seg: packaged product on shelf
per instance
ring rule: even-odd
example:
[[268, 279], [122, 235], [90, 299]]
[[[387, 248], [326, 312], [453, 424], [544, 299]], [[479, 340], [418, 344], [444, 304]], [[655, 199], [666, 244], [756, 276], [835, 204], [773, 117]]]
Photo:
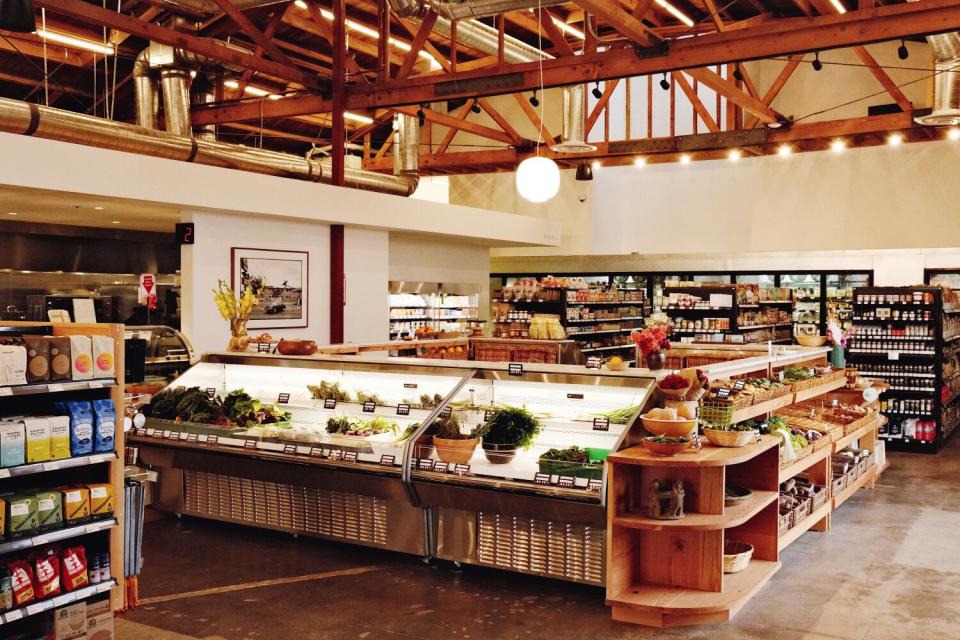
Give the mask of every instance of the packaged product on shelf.
[[35, 494], [38, 512], [38, 527], [40, 531], [47, 531], [62, 528], [64, 519], [62, 502], [63, 496], [61, 492], [57, 490], [45, 490]]
[[34, 572], [34, 593], [37, 599], [43, 599], [59, 595], [61, 591], [59, 551], [57, 547], [52, 546], [44, 548], [30, 557]]
[[71, 454], [70, 429], [70, 420], [69, 416], [63, 415], [57, 416], [46, 416], [50, 429], [50, 438], [51, 460], [59, 460], [69, 458]]
[[54, 610], [47, 637], [51, 640], [86, 640], [87, 616], [87, 603], [81, 601]]
[[0, 422], [0, 467], [9, 467], [21, 465], [25, 464], [25, 429], [23, 423], [19, 422]]
[[11, 579], [13, 596], [13, 607], [21, 607], [35, 601], [35, 594], [33, 586], [33, 571], [29, 562], [25, 560], [15, 560], [8, 563], [7, 567], [11, 575]]
[[26, 417], [21, 420], [25, 430], [26, 440], [26, 460], [27, 464], [49, 461], [51, 457], [50, 424], [46, 418], [38, 417]]
[[72, 526], [89, 520], [90, 514], [90, 491], [85, 487], [65, 487], [61, 489], [63, 497], [63, 508], [64, 522], [65, 526]]
[[109, 399], [99, 399], [92, 402], [95, 418], [94, 445], [94, 451], [98, 453], [114, 452], [114, 441], [116, 425], [116, 414], [113, 401]]
[[27, 351], [25, 346], [18, 344], [0, 344], [0, 386], [9, 386], [26, 384], [26, 375]]
[[90, 500], [89, 506], [90, 510], [90, 515], [94, 518], [100, 518], [112, 516], [114, 512], [113, 495], [113, 489], [111, 485], [107, 483], [102, 483], [98, 484], [87, 484], [85, 485], [89, 492]]
[[55, 337], [46, 337], [49, 347], [50, 372], [49, 378], [52, 382], [67, 380], [71, 380], [72, 361], [70, 343], [70, 338], [66, 336], [59, 336]]
[[92, 342], [90, 336], [69, 336], [71, 355], [71, 378], [74, 380], [83, 380], [92, 379], [94, 375], [94, 371], [92, 346]]
[[49, 363], [49, 343], [43, 336], [23, 336], [27, 351], [26, 379], [27, 383], [37, 383], [49, 381], [50, 370]]
[[86, 555], [84, 547], [80, 546], [76, 546], [65, 549], [61, 556], [61, 580], [64, 591], [74, 591], [89, 584]]
[[108, 598], [100, 601], [90, 603], [87, 607], [86, 627], [86, 640], [115, 640], [114, 620], [114, 616], [110, 608], [110, 603]]
[[12, 578], [10, 571], [5, 567], [0, 567], [0, 611], [6, 611], [13, 608], [14, 604]]
[[95, 335], [91, 337], [94, 371], [93, 378], [113, 378], [115, 374], [114, 340], [109, 336]]
[[35, 534], [38, 528], [38, 512], [36, 500], [33, 495], [16, 495], [6, 498], [7, 524], [8, 538], [15, 539], [30, 536]]
[[88, 402], [72, 401], [66, 403], [54, 405], [60, 410], [66, 409], [70, 419], [70, 448], [72, 456], [92, 455], [94, 448], [94, 417], [92, 405]]

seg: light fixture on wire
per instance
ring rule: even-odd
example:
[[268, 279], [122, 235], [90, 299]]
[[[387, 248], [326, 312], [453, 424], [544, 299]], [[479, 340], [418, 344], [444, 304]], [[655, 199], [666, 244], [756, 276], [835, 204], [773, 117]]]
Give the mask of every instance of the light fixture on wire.
[[823, 65], [819, 58], [819, 52], [815, 52], [815, 57], [811, 64], [814, 70], [819, 72], [823, 69]]
[[421, 104], [416, 113], [418, 120], [419, 126], [422, 127], [425, 125], [426, 119], [425, 113]]
[[898, 57], [900, 60], [904, 60], [908, 59], [909, 55], [909, 51], [905, 44], [905, 40], [901, 40], [901, 43], [897, 50]]
[[476, 102], [475, 101], [471, 107], [471, 112], [475, 113], [476, 114], [480, 114], [482, 111], [480, 105]]
[[601, 90], [599, 81], [597, 81], [594, 87], [591, 92], [594, 98], [599, 100], [603, 95]]
[[540, 105], [540, 101], [537, 97], [537, 92], [538, 91], [534, 90], [532, 95], [529, 99], [529, 103], [534, 107], [538, 107]]
[[832, 151], [837, 154], [843, 153], [845, 151], [847, 144], [845, 140], [839, 138], [832, 141], [830, 145]]
[[740, 62], [736, 63], [736, 64], [732, 74], [735, 79], [742, 82], [744, 78], [743, 74], [740, 67]]
[[593, 172], [591, 164], [585, 161], [581, 161], [577, 166], [576, 175], [576, 181], [589, 181], [593, 180]]
[[32, 0], [0, 0], [0, 29], [21, 33], [34, 33], [37, 29], [35, 15]]
[[665, 91], [669, 90], [671, 86], [666, 73], [664, 73], [662, 78], [659, 82], [660, 87]]
[[539, 156], [532, 156], [521, 162], [517, 169], [516, 176], [516, 187], [521, 196], [531, 202], [538, 203], [546, 202], [557, 194], [560, 184], [560, 174], [558, 165], [551, 159]]

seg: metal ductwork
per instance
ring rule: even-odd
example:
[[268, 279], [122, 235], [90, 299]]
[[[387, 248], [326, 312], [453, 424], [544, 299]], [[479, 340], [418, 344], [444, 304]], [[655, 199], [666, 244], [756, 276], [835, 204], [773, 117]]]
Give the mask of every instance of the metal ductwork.
[[163, 98], [165, 127], [168, 132], [177, 135], [190, 137], [192, 133], [190, 114], [190, 74], [186, 70], [174, 68], [165, 68], [160, 73]]
[[[332, 184], [332, 160], [311, 161], [295, 155], [188, 137], [19, 101], [0, 98], [0, 131], [156, 157]], [[363, 170], [345, 168], [345, 186], [409, 197], [415, 191], [419, 180], [417, 175], [391, 176]]]
[[395, 116], [394, 123], [394, 175], [401, 176], [419, 176], [419, 146], [420, 142], [419, 121], [417, 117], [400, 113]]
[[[181, 14], [186, 13], [199, 17], [211, 15], [223, 11], [215, 0], [163, 0], [162, 4], [164, 8], [175, 13]], [[231, 0], [231, 2], [238, 10], [245, 11], [259, 7], [288, 3], [289, 0]]]
[[563, 116], [562, 139], [561, 143], [551, 146], [551, 150], [561, 153], [582, 153], [596, 150], [596, 147], [586, 142], [586, 85], [565, 86], [563, 92]]
[[927, 41], [933, 50], [936, 74], [934, 80], [933, 108], [931, 114], [914, 118], [918, 124], [931, 126], [960, 125], [960, 32], [951, 32], [942, 34], [926, 36]]
[[149, 49], [144, 49], [135, 59], [132, 76], [134, 85], [135, 101], [135, 115], [137, 126], [153, 129], [158, 128], [158, 110], [159, 104], [158, 99], [157, 82], [151, 74], [149, 59]]
[[440, 16], [452, 20], [488, 17], [514, 11], [518, 11], [541, 7], [547, 7], [564, 4], [565, 0], [522, 0], [389, 0], [393, 12], [401, 17], [422, 17], [431, 9]]

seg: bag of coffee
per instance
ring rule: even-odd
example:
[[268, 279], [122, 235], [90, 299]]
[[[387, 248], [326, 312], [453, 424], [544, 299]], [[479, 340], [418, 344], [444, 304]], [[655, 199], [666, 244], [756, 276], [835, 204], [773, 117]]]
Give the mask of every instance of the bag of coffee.
[[40, 531], [48, 531], [63, 528], [63, 520], [62, 493], [58, 490], [48, 491], [44, 490], [35, 494], [35, 498], [37, 502], [38, 514], [38, 523]]
[[93, 367], [92, 344], [91, 340], [89, 336], [79, 336], [73, 335], [69, 336], [72, 361], [71, 376], [72, 380], [85, 380], [93, 378]]
[[98, 453], [114, 452], [114, 441], [116, 426], [116, 414], [113, 401], [109, 399], [93, 400], [93, 407], [95, 415], [94, 447], [94, 451]]
[[47, 382], [50, 378], [49, 355], [49, 342], [42, 336], [25, 336], [24, 341], [26, 345], [27, 351], [26, 379], [28, 383], [34, 383]]
[[37, 599], [42, 599], [59, 595], [61, 591], [60, 568], [59, 549], [53, 546], [45, 548], [31, 556], [34, 573], [33, 582], [34, 592]]
[[16, 539], [34, 535], [38, 528], [38, 513], [36, 500], [33, 495], [18, 495], [8, 497], [6, 502], [7, 512], [6, 520], [10, 539]]
[[56, 337], [46, 337], [49, 349], [50, 373], [49, 377], [50, 381], [57, 381], [70, 380], [71, 376], [72, 360], [71, 356], [70, 339], [68, 336], [58, 336]]
[[50, 426], [47, 418], [37, 417], [25, 417], [21, 421], [25, 429], [26, 441], [26, 463], [33, 463], [49, 461], [51, 459]]
[[88, 585], [87, 562], [84, 546], [76, 546], [64, 550], [61, 556], [61, 583], [65, 591], [73, 591]]
[[25, 429], [22, 422], [4, 422], [0, 423], [0, 467], [10, 467], [24, 464], [26, 452], [25, 447]]
[[63, 497], [63, 508], [64, 522], [65, 526], [72, 526], [88, 521], [90, 514], [90, 491], [85, 487], [65, 487], [61, 489]]
[[25, 346], [17, 344], [0, 344], [0, 386], [9, 386], [26, 384], [27, 351]]
[[95, 378], [111, 378], [115, 376], [114, 341], [110, 336], [95, 335], [91, 336]]
[[113, 489], [111, 485], [106, 483], [101, 483], [97, 484], [86, 484], [90, 497], [90, 511], [92, 518], [97, 519], [112, 516], [114, 512], [113, 495]]
[[33, 571], [29, 562], [25, 560], [16, 560], [8, 563], [7, 567], [11, 574], [13, 595], [13, 603], [14, 607], [21, 607], [34, 601], [35, 597], [33, 586]]
[[70, 417], [65, 415], [58, 416], [46, 416], [50, 430], [50, 436], [51, 460], [59, 460], [71, 457], [70, 428]]
[[81, 456], [93, 454], [94, 449], [94, 416], [92, 406], [89, 402], [71, 401], [66, 403], [66, 408], [70, 418], [70, 447], [72, 456]]

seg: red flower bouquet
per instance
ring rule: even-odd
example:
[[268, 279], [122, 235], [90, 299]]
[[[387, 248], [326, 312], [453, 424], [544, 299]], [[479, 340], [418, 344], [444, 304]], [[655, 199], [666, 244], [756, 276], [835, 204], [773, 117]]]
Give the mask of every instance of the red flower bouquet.
[[668, 338], [669, 332], [669, 327], [665, 325], [658, 325], [645, 328], [641, 331], [632, 331], [631, 337], [640, 350], [644, 357], [662, 350], [670, 349], [670, 343]]

